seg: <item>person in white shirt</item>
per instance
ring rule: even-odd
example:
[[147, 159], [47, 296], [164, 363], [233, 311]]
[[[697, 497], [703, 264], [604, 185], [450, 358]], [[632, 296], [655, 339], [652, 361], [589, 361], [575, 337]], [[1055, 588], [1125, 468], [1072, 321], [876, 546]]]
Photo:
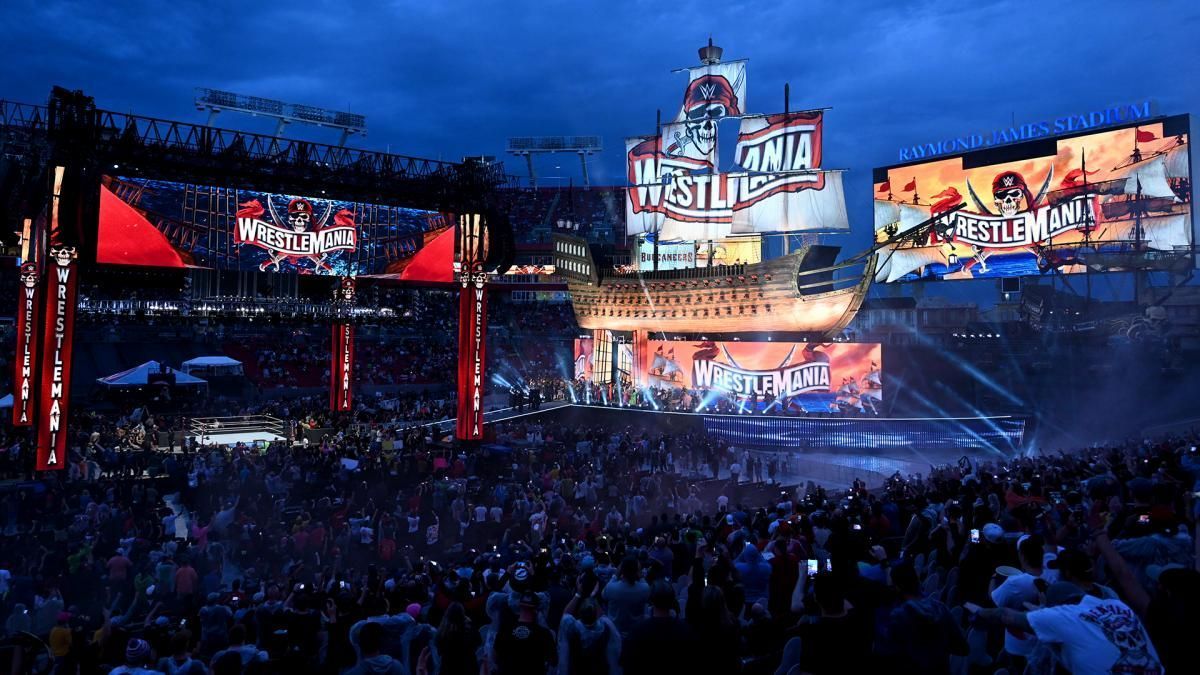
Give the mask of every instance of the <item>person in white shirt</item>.
[[[1023, 535], [1018, 542], [1018, 554], [1023, 571], [1019, 574], [1009, 576], [991, 591], [991, 598], [997, 607], [1018, 610], [1025, 610], [1025, 603], [1038, 604], [1040, 595], [1049, 584], [1057, 580], [1056, 571], [1043, 569], [1046, 557], [1053, 559], [1054, 555], [1046, 552], [1044, 540], [1041, 535]], [[1029, 655], [1036, 642], [1032, 634], [1012, 627], [1006, 629], [1005, 638], [1005, 651], [1014, 656], [1025, 657]]]
[[1161, 662], [1146, 630], [1134, 611], [1122, 601], [1114, 598], [1101, 598], [1086, 594], [1080, 586], [1067, 582], [1058, 582], [1049, 587], [1046, 594], [1047, 607], [1028, 612], [1003, 608], [985, 609], [968, 602], [966, 608], [983, 620], [999, 622], [1006, 626], [1033, 633], [1040, 642], [1061, 645], [1060, 655], [1066, 670], [1076, 675], [1119, 673], [1139, 673], [1145, 675], [1157, 675], [1164, 672]]

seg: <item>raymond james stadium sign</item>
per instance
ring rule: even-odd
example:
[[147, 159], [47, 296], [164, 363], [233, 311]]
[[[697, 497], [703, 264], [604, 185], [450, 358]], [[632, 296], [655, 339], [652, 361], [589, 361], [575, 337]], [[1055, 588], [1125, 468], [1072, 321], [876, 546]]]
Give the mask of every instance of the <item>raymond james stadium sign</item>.
[[975, 150], [1080, 131], [1084, 131], [1151, 118], [1151, 101], [1146, 101], [1057, 117], [1053, 119], [994, 129], [988, 132], [955, 137], [899, 148], [899, 158], [902, 162], [926, 159], [942, 155]]

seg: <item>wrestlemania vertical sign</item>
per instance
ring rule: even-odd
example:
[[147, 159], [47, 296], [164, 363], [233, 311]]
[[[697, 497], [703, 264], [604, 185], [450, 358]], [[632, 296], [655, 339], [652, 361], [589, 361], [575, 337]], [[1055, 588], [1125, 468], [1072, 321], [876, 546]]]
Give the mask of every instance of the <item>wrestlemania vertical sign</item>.
[[471, 273], [465, 270], [459, 276], [461, 282], [459, 316], [458, 412], [456, 424], [456, 437], [462, 440], [481, 440], [483, 436], [484, 419], [483, 396], [487, 298], [485, 286], [486, 275], [480, 272]]
[[67, 427], [74, 325], [78, 284], [78, 270], [74, 247], [61, 246], [51, 249], [47, 267], [43, 333], [41, 348], [41, 375], [36, 458], [36, 469], [40, 471], [65, 469], [67, 445]]
[[333, 325], [332, 333], [331, 364], [330, 409], [334, 411], [350, 411], [352, 406], [353, 346], [354, 326], [349, 323], [338, 323]]
[[25, 263], [21, 266], [17, 313], [14, 385], [13, 394], [12, 425], [17, 426], [31, 426], [34, 415], [34, 381], [33, 370], [37, 362], [37, 332], [40, 296], [39, 289], [39, 273], [37, 264], [31, 261]]

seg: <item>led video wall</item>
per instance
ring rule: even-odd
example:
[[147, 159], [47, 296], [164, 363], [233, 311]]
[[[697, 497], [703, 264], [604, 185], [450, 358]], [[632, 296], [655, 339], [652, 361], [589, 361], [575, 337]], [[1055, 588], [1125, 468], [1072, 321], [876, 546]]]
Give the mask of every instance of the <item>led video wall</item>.
[[[1066, 137], [1044, 139], [875, 170], [874, 224], [877, 243], [890, 242], [879, 253], [874, 280], [885, 283], [931, 279], [973, 279], [1117, 269], [1129, 264], [1119, 253], [1133, 251], [1185, 252], [1192, 240], [1188, 115], [1181, 115], [1143, 124]], [[932, 229], [921, 236], [904, 237], [904, 233], [939, 215]]]
[[648, 342], [643, 383], [656, 390], [680, 390], [683, 395], [696, 399], [687, 406], [701, 411], [724, 401], [739, 409], [774, 412], [789, 411], [821, 412], [855, 410], [874, 410], [883, 397], [882, 348], [878, 343], [816, 343], [716, 341], [652, 341]]
[[275, 194], [255, 190], [106, 175], [101, 185], [97, 263], [180, 268], [186, 267], [338, 276], [385, 275], [403, 279], [449, 281], [452, 267], [454, 237], [451, 219], [435, 212], [311, 196]]

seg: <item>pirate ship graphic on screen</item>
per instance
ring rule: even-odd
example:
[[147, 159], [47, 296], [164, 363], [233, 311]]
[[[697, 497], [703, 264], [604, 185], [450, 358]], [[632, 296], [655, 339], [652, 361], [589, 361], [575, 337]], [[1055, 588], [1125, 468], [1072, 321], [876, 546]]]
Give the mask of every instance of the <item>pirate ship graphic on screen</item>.
[[103, 263], [166, 267], [191, 267], [338, 276], [392, 274], [400, 272], [423, 246], [448, 228], [448, 221], [437, 213], [400, 207], [136, 178], [104, 176], [102, 183], [97, 262]]
[[[1166, 269], [1189, 265], [1192, 239], [1188, 116], [1180, 116], [1056, 140], [1053, 153], [1030, 157], [1023, 149], [1035, 144], [1009, 146], [1007, 155], [1027, 158], [1000, 162], [987, 161], [995, 150], [876, 170], [875, 239], [883, 245], [876, 261], [875, 282], [889, 282], [922, 279], [964, 279], [1155, 268]], [[904, 233], [925, 220], [944, 214], [927, 235], [905, 238]]]

